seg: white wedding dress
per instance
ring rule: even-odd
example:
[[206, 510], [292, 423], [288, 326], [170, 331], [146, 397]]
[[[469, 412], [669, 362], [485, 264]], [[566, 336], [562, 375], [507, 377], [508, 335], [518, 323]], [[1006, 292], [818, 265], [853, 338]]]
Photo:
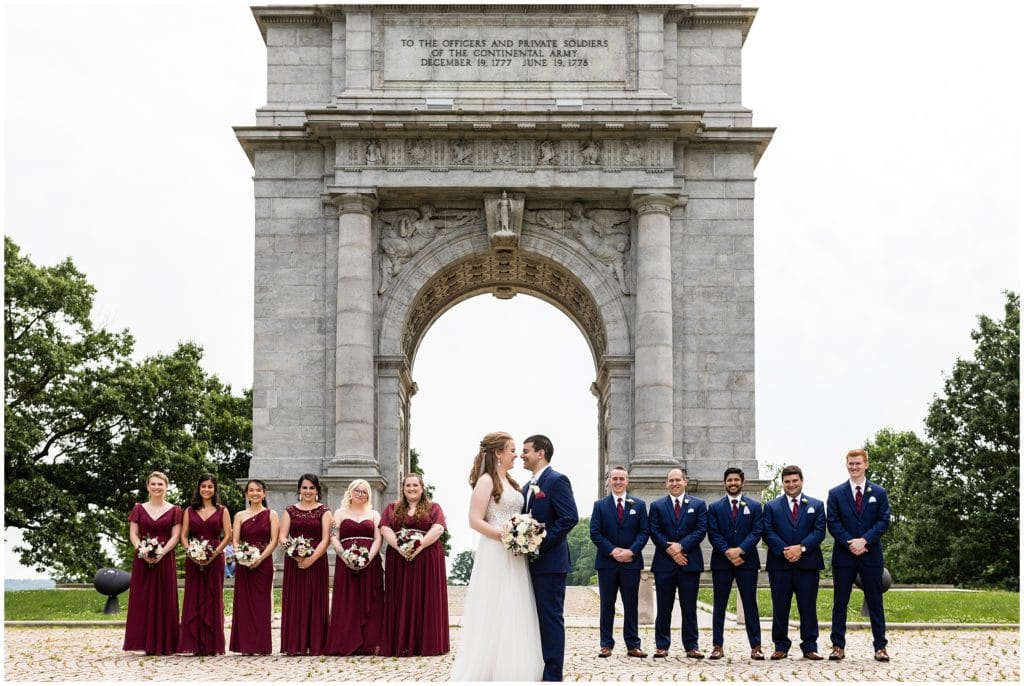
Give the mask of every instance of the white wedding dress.
[[[544, 667], [537, 614], [527, 558], [511, 554], [501, 542], [490, 538], [481, 537], [476, 553], [461, 620], [460, 639], [451, 677], [451, 681], [541, 681]], [[515, 514], [522, 510], [523, 495], [505, 481], [499, 504], [490, 499], [484, 520], [500, 529]]]

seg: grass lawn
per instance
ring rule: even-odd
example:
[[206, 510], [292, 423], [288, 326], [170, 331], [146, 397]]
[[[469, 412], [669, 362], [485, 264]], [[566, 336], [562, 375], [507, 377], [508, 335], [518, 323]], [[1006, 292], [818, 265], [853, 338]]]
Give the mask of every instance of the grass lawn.
[[[890, 590], [884, 594], [883, 600], [887, 622], [970, 623], [1018, 623], [1020, 614], [1019, 593], [1003, 591]], [[817, 615], [820, 620], [831, 621], [833, 594], [832, 589], [820, 589], [817, 598]], [[859, 613], [864, 598], [862, 592], [854, 587], [848, 609], [847, 621], [868, 621]], [[772, 605], [769, 588], [758, 588], [758, 604], [762, 618], [770, 617]], [[700, 589], [699, 600], [712, 605], [713, 597], [711, 589]], [[727, 612], [734, 613], [736, 605], [736, 590], [734, 585], [730, 598]], [[794, 598], [789, 616], [796, 621], [798, 617]]]
[[[103, 609], [106, 598], [92, 589], [49, 589], [5, 592], [4, 611], [5, 620], [124, 620], [127, 614], [128, 596], [127, 591], [120, 596], [121, 612], [116, 615], [103, 615]], [[226, 613], [230, 613], [233, 599], [233, 589], [225, 589], [224, 600]], [[274, 589], [274, 610], [279, 613], [281, 606], [281, 589]], [[181, 605], [183, 591], [179, 590], [179, 609]]]

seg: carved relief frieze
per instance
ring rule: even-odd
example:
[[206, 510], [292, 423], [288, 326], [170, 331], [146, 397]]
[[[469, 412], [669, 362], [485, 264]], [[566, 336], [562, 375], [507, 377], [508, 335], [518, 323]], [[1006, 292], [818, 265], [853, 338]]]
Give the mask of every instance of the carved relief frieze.
[[588, 139], [580, 142], [579, 147], [580, 160], [583, 165], [590, 166], [594, 166], [599, 163], [600, 155], [600, 147], [598, 143], [592, 139]]
[[555, 231], [568, 240], [573, 240], [583, 246], [607, 271], [610, 277], [614, 278], [623, 294], [630, 294], [626, 271], [627, 257], [630, 247], [630, 227], [631, 219], [629, 210], [588, 208], [581, 202], [574, 202], [568, 210], [562, 208], [527, 210], [524, 214], [523, 224], [524, 230]]
[[385, 292], [394, 279], [417, 253], [435, 240], [462, 228], [480, 224], [482, 229], [480, 209], [450, 209], [438, 210], [432, 203], [424, 203], [417, 209], [383, 210], [377, 213], [375, 220], [380, 238], [380, 285], [377, 293]]

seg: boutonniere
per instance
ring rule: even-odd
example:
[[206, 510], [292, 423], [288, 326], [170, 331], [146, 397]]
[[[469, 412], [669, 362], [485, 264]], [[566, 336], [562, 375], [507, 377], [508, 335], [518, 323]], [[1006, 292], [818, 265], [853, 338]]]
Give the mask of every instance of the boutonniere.
[[809, 502], [806, 497], [802, 497], [800, 501], [802, 505], [803, 503], [805, 506]]
[[535, 499], [541, 499], [546, 497], [545, 493], [541, 490], [538, 484], [531, 484], [530, 489], [532, 494]]
[[684, 505], [688, 505], [690, 503], [690, 499], [688, 497], [684, 497], [683, 502]]
[[750, 514], [749, 506], [746, 502], [741, 500], [739, 506], [742, 510], [743, 514], [748, 515]]
[[865, 490], [865, 493], [870, 493], [872, 492], [872, 488], [868, 485]]
[[625, 503], [629, 505], [633, 505], [635, 504], [635, 500], [627, 497], [625, 500]]

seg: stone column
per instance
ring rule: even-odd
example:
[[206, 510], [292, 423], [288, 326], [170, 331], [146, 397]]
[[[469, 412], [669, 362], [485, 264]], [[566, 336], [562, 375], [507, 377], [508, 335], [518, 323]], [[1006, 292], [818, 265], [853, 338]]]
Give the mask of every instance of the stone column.
[[676, 198], [660, 194], [634, 195], [632, 206], [638, 216], [636, 269], [634, 371], [635, 405], [634, 416], [634, 454], [632, 465], [641, 472], [664, 476], [664, 466], [677, 462], [673, 453], [673, 364], [672, 281], [670, 210], [677, 202]]
[[351, 193], [335, 196], [333, 200], [339, 210], [335, 367], [335, 456], [328, 466], [327, 475], [349, 478], [379, 478], [380, 474], [375, 455], [374, 415], [375, 411], [374, 385], [375, 369], [373, 342], [373, 315], [374, 299], [372, 263], [372, 213], [377, 204], [372, 195]]

